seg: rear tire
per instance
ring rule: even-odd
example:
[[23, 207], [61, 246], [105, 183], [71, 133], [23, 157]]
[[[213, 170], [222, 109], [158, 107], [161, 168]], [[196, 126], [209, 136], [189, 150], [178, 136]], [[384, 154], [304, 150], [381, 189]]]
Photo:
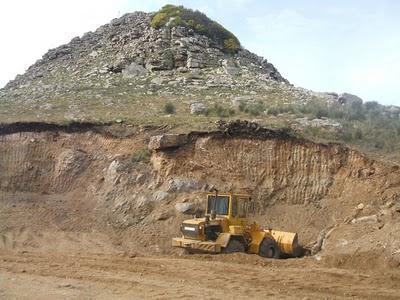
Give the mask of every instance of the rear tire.
[[223, 248], [222, 252], [225, 253], [246, 252], [245, 251], [245, 249], [244, 244], [237, 240], [231, 239], [228, 244], [225, 248]]
[[259, 255], [263, 257], [269, 258], [273, 258], [277, 259], [280, 258], [280, 250], [277, 244], [273, 239], [269, 237], [265, 237], [261, 243], [260, 246], [259, 251]]

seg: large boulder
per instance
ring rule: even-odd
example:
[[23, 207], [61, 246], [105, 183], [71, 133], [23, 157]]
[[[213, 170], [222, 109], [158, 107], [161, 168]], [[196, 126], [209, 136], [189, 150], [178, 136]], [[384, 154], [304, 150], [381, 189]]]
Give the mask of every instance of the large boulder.
[[196, 207], [194, 203], [186, 202], [184, 203], [179, 203], [175, 204], [175, 208], [179, 213], [188, 214], [194, 214], [196, 210]]
[[189, 137], [185, 134], [162, 134], [164, 135], [159, 135], [151, 137], [148, 146], [149, 150], [159, 150], [177, 147], [181, 146], [187, 143]]
[[200, 184], [197, 180], [190, 178], [173, 178], [175, 179], [171, 179], [168, 183], [168, 191], [171, 192], [187, 192], [193, 190], [197, 190], [201, 188]]
[[200, 102], [195, 102], [190, 104], [190, 113], [193, 114], [201, 114], [206, 112], [207, 110], [207, 108], [204, 103]]
[[170, 196], [169, 193], [162, 191], [157, 191], [153, 193], [153, 198], [152, 198], [154, 202], [161, 202], [167, 200], [169, 197]]
[[230, 60], [223, 60], [222, 62], [222, 66], [224, 70], [227, 75], [235, 76], [240, 74], [241, 70], [234, 61]]
[[143, 66], [138, 64], [134, 62], [133, 62], [124, 69], [122, 71], [123, 76], [128, 78], [131, 77], [141, 76], [146, 74], [147, 72], [147, 71]]
[[332, 101], [333, 102], [338, 101], [338, 99], [339, 95], [337, 93], [333, 92], [323, 92], [322, 94], [328, 101]]
[[337, 99], [337, 101], [341, 104], [343, 104], [351, 106], [360, 106], [363, 104], [363, 100], [359, 97], [355, 95], [347, 93], [341, 93]]

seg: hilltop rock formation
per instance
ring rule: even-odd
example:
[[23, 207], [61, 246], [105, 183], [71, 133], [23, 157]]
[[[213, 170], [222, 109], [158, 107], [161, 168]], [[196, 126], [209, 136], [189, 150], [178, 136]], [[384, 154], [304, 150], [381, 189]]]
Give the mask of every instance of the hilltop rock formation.
[[221, 47], [211, 39], [197, 33], [192, 29], [180, 26], [174, 27], [165, 26], [159, 29], [155, 29], [149, 26], [154, 13], [135, 12], [123, 16], [99, 28], [93, 32], [89, 32], [80, 37], [73, 38], [70, 43], [48, 51], [44, 56], [28, 69], [24, 75], [20, 75], [6, 85], [5, 90], [6, 94], [15, 98], [21, 97], [32, 100], [54, 97], [60, 97], [85, 90], [102, 89], [106, 90], [111, 87], [126, 86], [130, 83], [131, 90], [136, 86], [135, 79], [139, 77], [152, 79], [148, 86], [155, 86], [164, 84], [219, 86], [225, 86], [238, 83], [236, 79], [246, 79], [244, 84], [249, 84], [249, 80], [258, 81], [272, 80], [278, 82], [287, 82], [273, 65], [266, 60], [242, 48], [235, 54], [225, 53]]

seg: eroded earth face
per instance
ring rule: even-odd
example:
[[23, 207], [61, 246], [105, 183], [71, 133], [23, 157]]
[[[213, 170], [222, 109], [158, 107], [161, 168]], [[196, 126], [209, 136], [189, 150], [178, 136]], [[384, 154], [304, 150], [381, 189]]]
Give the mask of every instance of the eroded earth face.
[[[358, 152], [336, 144], [318, 144], [285, 136], [262, 134], [244, 135], [239, 131], [190, 134], [184, 143], [147, 152], [149, 137], [163, 132], [157, 129], [130, 128], [129, 137], [109, 128], [72, 130], [64, 128], [38, 130], [33, 127], [18, 132], [8, 131], [0, 137], [0, 296], [7, 298], [53, 299], [58, 298], [173, 298], [177, 297], [228, 298], [296, 297], [377, 298], [395, 299], [399, 295], [400, 217], [397, 196], [400, 192], [399, 169], [395, 166], [389, 166], [369, 159]], [[176, 208], [182, 201], [200, 209], [204, 206], [205, 193], [214, 186], [226, 191], [247, 190], [256, 201], [258, 210], [255, 220], [267, 227], [298, 232], [301, 243], [312, 251], [313, 256], [284, 260], [270, 260], [248, 254], [204, 255], [181, 255], [171, 249], [170, 239], [179, 235], [179, 224], [190, 216]]]

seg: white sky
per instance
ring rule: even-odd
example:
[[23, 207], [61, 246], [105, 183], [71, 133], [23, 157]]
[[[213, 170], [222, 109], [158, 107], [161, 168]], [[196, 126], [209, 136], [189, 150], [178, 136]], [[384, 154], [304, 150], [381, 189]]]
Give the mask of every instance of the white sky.
[[45, 0], [0, 0], [0, 87], [4, 85], [18, 74], [23, 72], [49, 49], [69, 42], [73, 37], [81, 35], [96, 28], [125, 13], [138, 10], [153, 11], [167, 3], [180, 4], [201, 10], [236, 34], [246, 48], [266, 58], [276, 66], [281, 73], [295, 85], [319, 91], [353, 92], [366, 100], [376, 100], [382, 103], [400, 105], [400, 1], [392, 0], [373, 1], [369, 0], [341, 0], [331, 1], [309, 0], [209, 0], [200, 1], [190, 0], [174, 1], [152, 0], [71, 0], [67, 1]]

